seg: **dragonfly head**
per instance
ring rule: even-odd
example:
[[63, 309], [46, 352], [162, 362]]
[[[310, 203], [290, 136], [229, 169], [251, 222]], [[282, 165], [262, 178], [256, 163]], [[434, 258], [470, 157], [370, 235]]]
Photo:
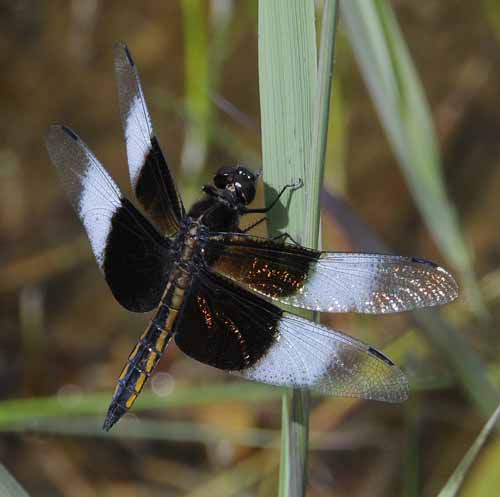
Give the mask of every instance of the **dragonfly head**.
[[257, 175], [244, 166], [240, 165], [235, 166], [225, 166], [220, 168], [215, 175], [213, 181], [215, 186], [220, 189], [224, 189], [229, 191], [234, 195], [235, 195], [238, 202], [244, 205], [248, 205], [254, 200], [256, 193], [256, 187]]

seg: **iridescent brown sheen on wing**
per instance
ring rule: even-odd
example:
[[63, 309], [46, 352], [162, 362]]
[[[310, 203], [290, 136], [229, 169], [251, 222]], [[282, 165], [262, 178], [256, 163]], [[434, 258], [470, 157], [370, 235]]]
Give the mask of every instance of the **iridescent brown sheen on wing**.
[[277, 307], [229, 280], [209, 271], [201, 271], [193, 280], [189, 294], [186, 298], [185, 307], [180, 318], [175, 336], [176, 345], [187, 355], [203, 363], [225, 370], [241, 370], [251, 366], [264, 356], [274, 342], [280, 338], [277, 328], [283, 312]]
[[267, 239], [263, 239], [242, 235], [229, 234], [210, 238], [205, 249], [205, 257], [209, 266], [214, 270], [240, 283], [255, 291], [276, 299], [284, 298], [299, 292], [304, 285], [308, 277], [311, 265], [318, 261], [320, 253], [297, 245], [287, 244]]

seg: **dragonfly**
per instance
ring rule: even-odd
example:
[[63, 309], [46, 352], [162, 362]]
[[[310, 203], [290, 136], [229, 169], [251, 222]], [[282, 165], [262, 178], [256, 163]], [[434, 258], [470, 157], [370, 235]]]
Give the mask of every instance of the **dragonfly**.
[[216, 172], [212, 183], [202, 188], [203, 196], [187, 211], [159, 143], [146, 102], [137, 67], [127, 46], [120, 42], [114, 48], [114, 61], [131, 184], [139, 209], [122, 194], [118, 186], [88, 147], [73, 130], [62, 124], [50, 125], [46, 135], [47, 149], [68, 197], [84, 227], [99, 268], [117, 302], [132, 313], [154, 311], [154, 315], [131, 352], [119, 377], [103, 426], [107, 431], [132, 407], [172, 339], [180, 350], [193, 359], [249, 380], [275, 385], [310, 389], [326, 395], [343, 396], [397, 403], [406, 400], [409, 394], [408, 382], [402, 370], [387, 356], [375, 348], [347, 335], [282, 309], [279, 304], [321, 312], [381, 314], [406, 311], [414, 308], [444, 304], [458, 297], [458, 285], [448, 271], [432, 262], [419, 258], [385, 254], [324, 252], [310, 249], [281, 238], [258, 237], [240, 228], [241, 218], [249, 214], [269, 212], [286, 190], [300, 185], [285, 185], [270, 205], [263, 208], [251, 208], [259, 176], [243, 165], [223, 166]]

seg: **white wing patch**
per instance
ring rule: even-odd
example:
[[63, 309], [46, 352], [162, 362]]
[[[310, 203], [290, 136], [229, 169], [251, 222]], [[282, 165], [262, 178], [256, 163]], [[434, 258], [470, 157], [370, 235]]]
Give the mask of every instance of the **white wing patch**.
[[90, 242], [99, 267], [103, 270], [104, 259], [106, 244], [112, 225], [111, 226], [112, 217], [121, 206], [120, 195], [120, 191], [109, 175], [93, 156], [89, 160], [88, 167], [81, 180], [82, 188], [80, 200], [78, 208], [78, 213], [86, 230]]
[[401, 312], [412, 308], [444, 304], [453, 300], [458, 296], [458, 287], [452, 276], [442, 268], [426, 261], [407, 257], [375, 254], [339, 253], [323, 253], [312, 269], [304, 287], [295, 294], [280, 300], [289, 305], [327, 312], [348, 312], [381, 313]]
[[352, 338], [323, 326], [291, 314], [285, 313], [278, 326], [280, 336], [265, 355], [253, 366], [245, 370], [232, 372], [248, 379], [280, 386], [293, 386], [313, 389], [323, 394], [347, 397], [355, 397], [390, 402], [401, 402], [407, 399], [409, 390], [408, 383], [402, 371], [378, 351]]
[[68, 197], [83, 223], [99, 266], [103, 270], [106, 242], [111, 230], [111, 221], [115, 213], [122, 205], [122, 196], [118, 187], [84, 142], [70, 129], [61, 125], [51, 125], [47, 133], [46, 141], [49, 154], [58, 172]]
[[126, 142], [127, 154], [131, 182], [134, 189], [146, 158], [152, 146], [153, 130], [152, 122], [144, 96], [138, 72], [128, 49], [124, 44], [118, 43], [114, 50], [115, 58], [114, 62], [117, 76], [120, 109]]
[[130, 175], [132, 186], [135, 188], [139, 174], [151, 149], [152, 125], [148, 111], [144, 103], [144, 98], [141, 90], [139, 95], [137, 95], [132, 99], [131, 104], [126, 116], [125, 127], [125, 136]]

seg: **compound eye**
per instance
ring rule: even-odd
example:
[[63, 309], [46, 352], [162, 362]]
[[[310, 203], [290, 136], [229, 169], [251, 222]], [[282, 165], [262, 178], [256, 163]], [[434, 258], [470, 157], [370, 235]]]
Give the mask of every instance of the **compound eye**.
[[213, 181], [214, 185], [218, 188], [220, 189], [224, 189], [228, 183], [228, 177], [224, 175], [215, 175]]
[[224, 189], [228, 184], [233, 183], [234, 179], [234, 167], [228, 167], [226, 166], [219, 169], [215, 175], [213, 180], [214, 184], [217, 188]]

